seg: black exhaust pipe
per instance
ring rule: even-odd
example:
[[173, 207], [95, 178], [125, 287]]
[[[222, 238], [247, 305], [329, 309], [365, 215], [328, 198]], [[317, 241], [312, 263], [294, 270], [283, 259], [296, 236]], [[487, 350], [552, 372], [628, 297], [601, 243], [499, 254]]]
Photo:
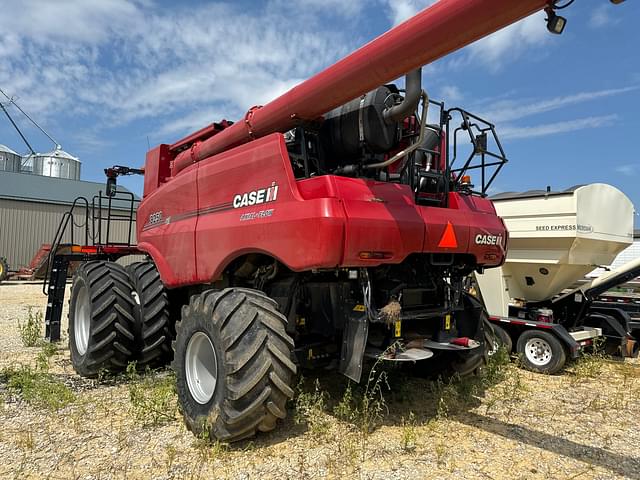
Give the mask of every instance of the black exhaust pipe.
[[419, 102], [422, 90], [421, 83], [421, 74], [422, 68], [415, 69], [406, 75], [405, 96], [402, 102], [389, 108], [384, 111], [384, 118], [387, 123], [392, 123], [401, 121], [415, 112]]

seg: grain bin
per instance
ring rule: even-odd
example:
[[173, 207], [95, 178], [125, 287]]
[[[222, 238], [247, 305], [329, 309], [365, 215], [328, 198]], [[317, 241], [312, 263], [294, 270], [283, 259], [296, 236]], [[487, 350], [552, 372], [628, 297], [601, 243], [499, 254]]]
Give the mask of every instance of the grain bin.
[[21, 167], [22, 157], [14, 151], [8, 147], [4, 145], [0, 144], [0, 171], [21, 172]]
[[76, 180], [80, 180], [80, 173], [81, 163], [79, 159], [58, 148], [48, 153], [41, 153], [31, 156], [33, 170], [32, 174], [61, 178]]

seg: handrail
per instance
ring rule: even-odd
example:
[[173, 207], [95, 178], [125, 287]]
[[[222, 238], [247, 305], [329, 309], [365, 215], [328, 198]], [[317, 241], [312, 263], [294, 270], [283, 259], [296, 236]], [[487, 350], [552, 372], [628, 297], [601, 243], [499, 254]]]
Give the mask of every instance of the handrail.
[[[134, 215], [136, 211], [136, 205], [139, 201], [132, 192], [120, 191], [113, 197], [107, 197], [106, 213], [103, 212], [102, 198], [105, 198], [100, 190], [92, 199], [91, 204], [87, 198], [81, 196], [76, 198], [68, 211], [63, 214], [46, 259], [46, 269], [43, 284], [43, 293], [47, 295], [54, 258], [63, 239], [69, 227], [71, 245], [76, 245], [75, 228], [84, 228], [84, 246], [97, 246], [114, 245], [131, 247], [132, 242]], [[111, 229], [110, 225], [112, 221], [125, 221], [129, 222], [126, 242], [113, 242], [110, 238]], [[75, 221], [76, 208], [84, 208], [84, 222], [78, 225]], [[102, 236], [102, 221], [107, 221], [106, 238]], [[112, 213], [113, 208], [125, 211], [127, 214], [119, 215]], [[98, 223], [96, 232], [96, 222]], [[91, 234], [89, 230], [91, 226]]]
[[85, 244], [88, 244], [88, 232], [89, 210], [89, 202], [85, 197], [79, 196], [74, 201], [69, 211], [64, 213], [53, 240], [46, 262], [46, 269], [43, 284], [43, 292], [46, 296], [48, 294], [47, 289], [50, 271], [53, 259], [68, 227], [70, 218], [72, 220], [71, 235], [71, 244], [74, 244], [74, 231], [75, 223], [73, 219], [74, 210], [78, 204], [79, 201], [83, 201], [85, 210], [85, 220], [84, 224], [85, 232]]

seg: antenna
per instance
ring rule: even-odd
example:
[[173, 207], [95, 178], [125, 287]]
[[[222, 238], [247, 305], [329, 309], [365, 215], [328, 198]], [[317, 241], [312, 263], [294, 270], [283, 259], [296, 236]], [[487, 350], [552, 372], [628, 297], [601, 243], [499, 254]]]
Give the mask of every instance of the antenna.
[[[23, 110], [15, 101], [13, 97], [9, 97], [1, 88], [0, 93], [6, 97], [10, 104], [12, 104], [47, 137], [52, 141], [57, 149], [61, 149], [61, 145]], [[22, 134], [19, 129], [18, 131], [20, 135], [33, 153], [35, 153]], [[13, 121], [10, 116], [9, 118], [16, 129], [18, 128]], [[8, 117], [9, 115], [3, 105], [3, 109]]]
[[35, 152], [32, 147], [29, 143], [26, 138], [21, 131], [6, 109], [4, 105], [0, 101], [0, 107], [3, 111], [24, 142], [27, 146], [31, 152], [31, 154], [35, 154]]

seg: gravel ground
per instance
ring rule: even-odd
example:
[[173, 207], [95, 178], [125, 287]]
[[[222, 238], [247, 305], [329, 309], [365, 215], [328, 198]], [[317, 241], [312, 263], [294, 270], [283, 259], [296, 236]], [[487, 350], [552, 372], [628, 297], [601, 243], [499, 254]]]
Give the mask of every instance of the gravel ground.
[[[600, 360], [573, 364], [562, 375], [544, 376], [523, 371], [510, 364], [503, 379], [473, 393], [469, 400], [447, 409], [449, 390], [434, 395], [435, 383], [402, 375], [390, 380], [391, 391], [385, 392], [386, 409], [379, 423], [368, 435], [356, 423], [340, 420], [328, 408], [311, 410], [306, 422], [296, 423], [292, 405], [288, 419], [273, 433], [260, 435], [256, 440], [228, 446], [198, 441], [183, 425], [172, 392], [163, 397], [161, 418], [150, 424], [148, 415], [141, 415], [131, 398], [138, 391], [131, 385], [141, 385], [143, 393], [155, 392], [154, 382], [172, 381], [167, 371], [143, 383], [127, 381], [123, 378], [98, 381], [81, 380], [73, 371], [65, 345], [50, 360], [50, 374], [66, 383], [76, 396], [71, 403], [58, 411], [32, 405], [0, 384], [0, 478], [166, 479], [175, 478], [360, 478], [381, 479], [438, 478], [480, 479], [619, 478], [640, 479], [640, 364], [637, 360], [622, 362]], [[44, 312], [45, 300], [38, 285], [0, 285], [0, 370], [22, 364], [34, 366], [41, 347], [23, 348], [17, 324], [26, 320], [29, 307]], [[321, 373], [319, 381], [328, 405], [335, 405], [342, 396], [345, 382], [339, 375]], [[314, 391], [309, 380], [303, 390], [309, 395]]]

